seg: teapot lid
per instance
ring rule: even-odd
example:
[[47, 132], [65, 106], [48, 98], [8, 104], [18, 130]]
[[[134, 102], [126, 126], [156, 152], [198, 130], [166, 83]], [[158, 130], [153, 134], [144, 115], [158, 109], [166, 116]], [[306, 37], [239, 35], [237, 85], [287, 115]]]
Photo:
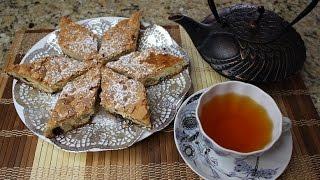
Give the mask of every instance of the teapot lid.
[[240, 39], [245, 40], [249, 42], [262, 43], [266, 43], [276, 39], [285, 32], [287, 27], [288, 27], [289, 23], [272, 11], [266, 10], [261, 6], [258, 7], [253, 5], [245, 4], [238, 4], [225, 9], [220, 15], [221, 21], [225, 26], [228, 26], [230, 31]]

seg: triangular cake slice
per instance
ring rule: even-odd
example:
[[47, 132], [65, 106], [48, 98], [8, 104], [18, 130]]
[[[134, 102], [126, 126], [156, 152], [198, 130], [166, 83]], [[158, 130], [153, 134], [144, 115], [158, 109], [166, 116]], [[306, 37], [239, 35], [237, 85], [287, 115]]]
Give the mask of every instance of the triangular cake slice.
[[52, 93], [60, 90], [70, 81], [76, 77], [84, 73], [94, 65], [94, 61], [86, 62], [81, 62], [67, 57], [61, 56], [49, 56], [51, 57], [46, 57], [38, 59], [31, 63], [22, 64], [18, 64], [10, 66], [5, 71], [10, 75], [14, 76], [16, 78], [45, 92]]
[[128, 53], [135, 51], [137, 47], [137, 42], [140, 28], [140, 24], [141, 12], [136, 12], [128, 19], [122, 20], [105, 32], [102, 38], [101, 45], [101, 49], [100, 47], [99, 54], [101, 55], [104, 62], [115, 60], [121, 56]]
[[100, 71], [100, 67], [96, 67], [91, 69], [87, 72], [81, 76], [77, 77], [74, 81], [68, 83], [63, 89], [52, 112], [51, 117], [48, 122], [44, 134], [46, 137], [51, 138], [57, 135], [63, 134], [69, 131], [79, 127], [89, 122], [91, 117], [95, 112], [95, 106], [97, 97], [97, 93], [100, 85], [100, 77], [101, 79]]
[[69, 56], [78, 60], [86, 60], [90, 58], [94, 55], [98, 53], [98, 40], [96, 35], [92, 33], [89, 29], [74, 22], [70, 19], [66, 17], [62, 17], [59, 24], [60, 28], [59, 36], [58, 39], [58, 43], [62, 50], [64, 54], [68, 55]]
[[133, 79], [130, 79], [123, 75], [117, 73], [106, 67], [102, 67], [101, 72], [102, 79], [101, 80], [101, 85], [102, 91], [100, 95], [101, 104], [105, 109], [107, 111], [114, 114], [118, 114], [125, 118], [130, 120], [137, 124], [142, 125], [147, 127], [151, 127], [149, 109], [148, 110], [146, 91], [145, 87], [139, 82]]
[[137, 80], [141, 82], [146, 86], [157, 84], [163, 78], [177, 74], [182, 71], [187, 64], [187, 62], [181, 58], [176, 56], [175, 56], [158, 51], [152, 50], [146, 50], [142, 52], [133, 52], [127, 55], [120, 57], [118, 61], [111, 62], [107, 63], [107, 67], [108, 67], [117, 72], [124, 75]]

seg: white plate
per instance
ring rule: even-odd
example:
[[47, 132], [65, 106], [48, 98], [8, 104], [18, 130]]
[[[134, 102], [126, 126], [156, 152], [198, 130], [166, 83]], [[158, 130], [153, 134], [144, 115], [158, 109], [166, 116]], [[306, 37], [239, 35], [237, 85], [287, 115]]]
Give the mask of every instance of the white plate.
[[[101, 107], [99, 111], [92, 119], [92, 123], [89, 124], [60, 136], [50, 139], [43, 136], [43, 131], [58, 97], [59, 93], [53, 94], [49, 94], [41, 92], [19, 81], [14, 80], [12, 89], [14, 105], [19, 116], [26, 126], [39, 137], [65, 150], [77, 152], [90, 151], [116, 150], [126, 148], [158, 131], [163, 129], [173, 120], [178, 109], [191, 85], [191, 80], [188, 71], [184, 70], [183, 72], [154, 86], [148, 87], [147, 92], [151, 114], [152, 128], [148, 129], [138, 126], [123, 118], [106, 113]], [[186, 61], [190, 61], [186, 54], [170, 36], [168, 32], [160, 26], [154, 25], [150, 25], [144, 30], [140, 31], [138, 50], [142, 50], [150, 48], [160, 49], [172, 54], [183, 57]], [[57, 42], [59, 29], [46, 36], [34, 45], [26, 54], [20, 63], [26, 63], [31, 62], [40, 57], [63, 54]], [[99, 36], [105, 31], [116, 24], [123, 18], [119, 17], [101, 17], [77, 22], [87, 27]]]
[[281, 175], [287, 166], [290, 160], [293, 146], [292, 141], [292, 135], [290, 131], [283, 133], [278, 142], [268, 151], [258, 157], [252, 156], [245, 158], [236, 158], [215, 152], [210, 145], [209, 141], [205, 137], [199, 130], [198, 124], [195, 115], [195, 110], [200, 96], [205, 90], [205, 89], [192, 94], [181, 106], [174, 121], [174, 137], [176, 145], [181, 156], [191, 169], [200, 176], [206, 179], [275, 179]]

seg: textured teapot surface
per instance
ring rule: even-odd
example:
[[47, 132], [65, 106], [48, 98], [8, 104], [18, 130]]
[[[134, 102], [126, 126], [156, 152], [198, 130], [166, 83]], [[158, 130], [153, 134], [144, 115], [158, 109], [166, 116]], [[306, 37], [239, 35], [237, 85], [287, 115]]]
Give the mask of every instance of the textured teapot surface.
[[[198, 23], [189, 18], [182, 15], [174, 16], [170, 18], [183, 26], [189, 34], [199, 52], [205, 61], [209, 63], [211, 67], [221, 74], [231, 79], [252, 82], [261, 82], [280, 81], [294, 74], [298, 73], [301, 69], [306, 58], [306, 50], [303, 41], [300, 36], [290, 24], [274, 12], [263, 9], [265, 8], [246, 4], [238, 4], [221, 10], [218, 14], [215, 8], [214, 2], [209, 0], [209, 4], [212, 11], [213, 15], [207, 17], [202, 23]], [[297, 17], [296, 22], [312, 10], [317, 3], [315, 0], [310, 6]]]
[[[258, 23], [257, 21], [257, 7], [246, 5], [237, 5], [232, 7], [224, 9], [222, 14], [221, 19], [225, 25], [225, 33], [221, 32], [212, 32], [203, 43], [198, 50], [205, 60], [219, 73], [231, 79], [254, 82], [280, 81], [291, 75], [296, 73], [301, 69], [306, 58], [306, 52], [304, 44], [299, 34], [292, 27], [285, 29], [289, 23], [276, 14], [270, 11], [265, 11]], [[211, 23], [214, 23], [214, 18]]]

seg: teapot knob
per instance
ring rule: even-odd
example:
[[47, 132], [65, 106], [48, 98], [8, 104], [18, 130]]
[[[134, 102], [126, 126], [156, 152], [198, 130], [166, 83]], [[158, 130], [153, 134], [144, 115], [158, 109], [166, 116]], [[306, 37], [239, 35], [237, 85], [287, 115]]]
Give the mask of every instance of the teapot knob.
[[253, 29], [255, 29], [257, 26], [262, 17], [263, 13], [264, 15], [265, 10], [264, 6], [258, 6], [257, 11], [259, 14], [256, 20], [251, 21], [250, 23], [250, 27]]

